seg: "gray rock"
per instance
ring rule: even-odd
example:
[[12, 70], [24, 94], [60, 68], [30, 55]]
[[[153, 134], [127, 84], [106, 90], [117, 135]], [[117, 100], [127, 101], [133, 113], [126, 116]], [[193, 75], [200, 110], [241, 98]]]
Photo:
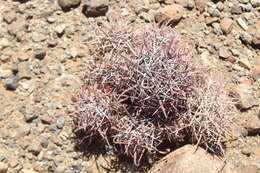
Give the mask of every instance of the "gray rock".
[[212, 24], [214, 31], [215, 34], [218, 35], [222, 35], [223, 34], [220, 24], [215, 22], [215, 23]]
[[19, 77], [20, 76], [17, 75], [13, 76], [9, 78], [6, 79], [5, 84], [5, 88], [8, 90], [16, 90], [16, 89], [19, 85]]
[[31, 110], [32, 107], [30, 106], [25, 106], [27, 107], [23, 106], [20, 110], [20, 111], [23, 115], [26, 122], [28, 122], [28, 123], [33, 121], [34, 119], [38, 118], [38, 115]]
[[65, 123], [65, 121], [64, 117], [60, 116], [62, 117], [60, 117], [57, 119], [56, 124], [57, 128], [62, 129]]
[[208, 12], [212, 17], [219, 17], [220, 15], [220, 11], [218, 9], [214, 8], [210, 8], [209, 7]]
[[83, 13], [88, 17], [92, 17], [105, 16], [108, 10], [108, 2], [110, 1], [106, 0], [83, 0]]
[[82, 0], [58, 0], [58, 3], [61, 8], [66, 11], [72, 8], [74, 8], [80, 5], [81, 1]]
[[52, 132], [57, 132], [58, 130], [56, 123], [55, 124], [51, 124], [49, 127], [49, 130]]

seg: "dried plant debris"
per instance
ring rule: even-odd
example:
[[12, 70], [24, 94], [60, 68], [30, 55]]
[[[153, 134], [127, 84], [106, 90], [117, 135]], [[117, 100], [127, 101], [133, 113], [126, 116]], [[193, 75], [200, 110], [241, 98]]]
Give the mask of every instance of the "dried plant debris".
[[232, 101], [229, 97], [222, 81], [212, 77], [207, 68], [199, 63], [197, 59], [186, 49], [181, 45], [178, 36], [173, 36], [167, 27], [158, 27], [155, 25], [146, 25], [141, 29], [132, 32], [126, 24], [121, 23], [114, 26], [111, 24], [102, 26], [97, 32], [97, 38], [93, 43], [97, 47], [93, 55], [95, 62], [87, 68], [83, 86], [76, 95], [75, 106], [75, 111], [71, 113], [74, 119], [75, 134], [80, 133], [82, 137], [77, 141], [84, 144], [94, 139], [98, 139], [106, 145], [114, 146], [115, 150], [120, 154], [124, 154], [133, 158], [135, 165], [139, 165], [145, 154], [164, 153], [166, 152], [157, 148], [166, 141], [171, 144], [175, 144], [188, 138], [191, 143], [204, 146], [211, 151], [220, 153], [223, 151], [222, 146], [222, 141], [230, 135], [229, 123], [233, 116], [234, 107]]

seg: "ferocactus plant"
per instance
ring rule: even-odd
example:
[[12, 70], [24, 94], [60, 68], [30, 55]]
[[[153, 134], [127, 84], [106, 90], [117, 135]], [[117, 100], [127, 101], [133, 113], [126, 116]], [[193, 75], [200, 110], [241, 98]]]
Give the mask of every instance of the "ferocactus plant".
[[151, 24], [147, 24], [141, 29], [136, 29], [136, 31], [131, 31], [129, 26], [118, 22], [117, 25], [110, 24], [104, 25], [96, 31], [97, 36], [93, 43], [96, 47], [95, 51], [92, 56], [95, 62], [87, 67], [83, 85], [75, 97], [75, 111], [71, 113], [74, 121], [74, 130], [76, 134], [81, 134], [78, 140], [80, 144], [90, 142], [95, 139], [100, 141], [105, 145], [113, 146], [117, 153], [124, 154], [133, 158], [134, 164], [139, 165], [145, 154], [164, 153], [160, 147], [163, 143], [174, 144], [188, 139], [190, 143], [201, 145], [214, 152], [222, 152], [222, 142], [229, 134], [229, 121], [233, 114], [233, 104], [226, 91], [223, 82], [212, 77], [208, 69], [204, 66], [186, 49], [181, 45], [178, 37], [172, 35], [170, 29], [164, 26], [160, 27]]

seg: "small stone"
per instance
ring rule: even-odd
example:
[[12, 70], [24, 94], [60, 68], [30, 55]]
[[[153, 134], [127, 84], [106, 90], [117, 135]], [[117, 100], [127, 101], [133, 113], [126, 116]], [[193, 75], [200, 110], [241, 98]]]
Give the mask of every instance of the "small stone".
[[219, 17], [220, 15], [220, 13], [218, 9], [214, 8], [210, 8], [209, 7], [208, 12], [211, 16], [212, 17]]
[[180, 5], [176, 4], [172, 4], [172, 5], [165, 6], [164, 8], [159, 9], [155, 16], [155, 20], [160, 23], [164, 23], [164, 22], [169, 24], [170, 23], [176, 23], [180, 21], [183, 15], [183, 7]]
[[231, 13], [234, 14], [238, 14], [236, 15], [242, 14], [242, 8], [239, 6], [233, 6], [231, 9]]
[[8, 169], [8, 165], [4, 163], [0, 162], [0, 173], [7, 173]]
[[35, 119], [39, 117], [35, 114], [37, 113], [35, 113], [31, 110], [32, 108], [28, 106], [29, 107], [25, 107], [25, 106], [21, 108], [20, 111], [23, 115], [26, 122], [31, 122]]
[[5, 88], [8, 90], [16, 90], [16, 89], [19, 85], [19, 77], [20, 76], [16, 75], [11, 77], [7, 79], [6, 78], [5, 84]]
[[220, 23], [221, 28], [223, 32], [227, 34], [228, 33], [230, 32], [232, 28], [233, 20], [229, 18], [223, 18]]
[[0, 79], [5, 79], [12, 76], [12, 70], [8, 69], [4, 69], [0, 68]]
[[58, 130], [57, 125], [56, 124], [52, 124], [49, 126], [49, 130], [52, 132], [57, 132]]
[[34, 53], [34, 56], [36, 59], [43, 60], [46, 55], [46, 51], [43, 49], [36, 49]]
[[109, 1], [107, 0], [83, 0], [83, 13], [88, 17], [92, 17], [105, 16], [108, 11], [108, 5]]
[[[257, 29], [253, 35], [254, 35], [252, 42], [253, 45], [256, 46], [260, 46], [260, 28], [258, 31]], [[259, 48], [258, 47], [258, 49], [259, 49]]]
[[175, 0], [175, 3], [180, 5], [185, 8], [188, 7], [188, 0]]
[[260, 0], [250, 0], [250, 4], [251, 3], [253, 7], [259, 7], [260, 5]]
[[66, 170], [67, 169], [65, 165], [63, 164], [59, 164], [56, 168], [54, 173], [64, 173]]
[[249, 2], [249, 0], [239, 0], [240, 3], [244, 3], [245, 4]]
[[65, 123], [65, 121], [64, 117], [60, 116], [62, 117], [60, 117], [57, 119], [56, 124], [57, 128], [62, 129]]
[[248, 29], [248, 25], [246, 23], [242, 18], [238, 18], [237, 21], [238, 24], [246, 31]]
[[29, 57], [27, 53], [22, 51], [23, 52], [19, 52], [18, 51], [17, 56], [20, 62], [21, 61], [25, 61], [29, 60]]
[[215, 34], [218, 35], [222, 35], [223, 33], [221, 27], [219, 23], [216, 22], [212, 24], [214, 31]]
[[10, 41], [5, 38], [1, 38], [0, 41], [0, 50], [2, 50], [10, 46], [11, 43], [9, 42]]
[[47, 41], [48, 47], [56, 47], [58, 45], [58, 41], [56, 40], [49, 40]]
[[241, 32], [240, 34], [240, 38], [243, 42], [243, 43], [247, 44], [251, 44], [253, 39], [253, 37], [249, 34], [246, 32]]
[[145, 12], [141, 12], [138, 16], [146, 22], [152, 22], [153, 20], [153, 19], [149, 14]]
[[219, 50], [219, 57], [222, 58], [226, 59], [227, 58], [231, 56], [231, 52], [226, 48], [224, 47], [220, 47]]
[[31, 129], [29, 125], [24, 125], [19, 127], [18, 126], [17, 132], [14, 137], [17, 138], [21, 138], [26, 136], [30, 134], [31, 130]]
[[248, 120], [248, 123], [246, 128], [248, 132], [249, 135], [253, 135], [260, 134], [260, 120], [259, 116], [253, 115], [252, 114]]
[[18, 74], [21, 80], [22, 79], [31, 79], [32, 75], [30, 68], [30, 64], [26, 61], [27, 62], [20, 62], [18, 65]]
[[53, 123], [52, 117], [47, 113], [45, 113], [41, 116], [41, 120], [43, 124], [48, 124], [49, 125]]
[[48, 23], [55, 23], [56, 19], [57, 18], [52, 17], [48, 17], [47, 20]]
[[244, 11], [249, 12], [252, 10], [253, 6], [249, 3], [242, 6], [242, 7]]
[[246, 58], [242, 58], [238, 60], [239, 65], [244, 68], [250, 70], [251, 70], [251, 65], [248, 59]]
[[46, 40], [46, 35], [41, 33], [33, 32], [31, 36], [31, 37], [34, 42], [42, 42]]
[[41, 151], [41, 146], [38, 140], [33, 140], [31, 144], [30, 142], [30, 145], [28, 147], [28, 151], [34, 155], [34, 156], [38, 156]]
[[217, 4], [217, 8], [220, 12], [221, 11], [224, 9], [225, 5], [224, 6], [223, 2], [219, 1]]
[[80, 5], [81, 1], [82, 0], [58, 0], [58, 3], [61, 8], [66, 11], [72, 8], [74, 8]]
[[202, 12], [200, 13], [204, 12], [207, 5], [205, 0], [195, 0], [195, 2], [196, 8], [200, 11], [198, 12]]
[[10, 10], [12, 11], [9, 11], [5, 13], [3, 18], [6, 23], [10, 24], [17, 19], [16, 14], [14, 11], [15, 10]]
[[56, 26], [54, 30], [59, 36], [63, 35], [67, 26], [64, 24], [62, 25], [58, 25], [57, 28]]

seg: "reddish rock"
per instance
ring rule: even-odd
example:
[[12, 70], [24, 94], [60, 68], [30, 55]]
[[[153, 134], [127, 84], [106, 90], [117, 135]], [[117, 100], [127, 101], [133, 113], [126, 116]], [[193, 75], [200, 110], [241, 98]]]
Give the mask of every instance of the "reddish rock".
[[233, 20], [229, 18], [223, 18], [220, 23], [221, 28], [224, 33], [229, 33], [230, 32], [232, 28]]
[[207, 1], [205, 0], [195, 0], [195, 3], [196, 7], [201, 13], [204, 12], [207, 4], [206, 5]]
[[157, 22], [164, 23], [164, 22], [167, 23], [175, 23], [180, 21], [183, 15], [183, 7], [181, 5], [175, 4], [171, 4], [173, 5], [166, 6], [163, 8], [159, 9], [157, 13], [155, 15], [155, 19]]
[[222, 58], [226, 59], [227, 58], [231, 56], [231, 52], [226, 48], [224, 47], [220, 47], [219, 50], [219, 57]]
[[208, 153], [200, 147], [197, 150], [195, 147], [191, 145], [187, 145], [174, 151], [163, 158], [156, 164], [152, 168], [148, 173], [215, 173], [219, 172], [224, 173], [239, 173], [234, 167], [234, 166], [228, 163], [225, 163], [217, 157], [212, 155]]

